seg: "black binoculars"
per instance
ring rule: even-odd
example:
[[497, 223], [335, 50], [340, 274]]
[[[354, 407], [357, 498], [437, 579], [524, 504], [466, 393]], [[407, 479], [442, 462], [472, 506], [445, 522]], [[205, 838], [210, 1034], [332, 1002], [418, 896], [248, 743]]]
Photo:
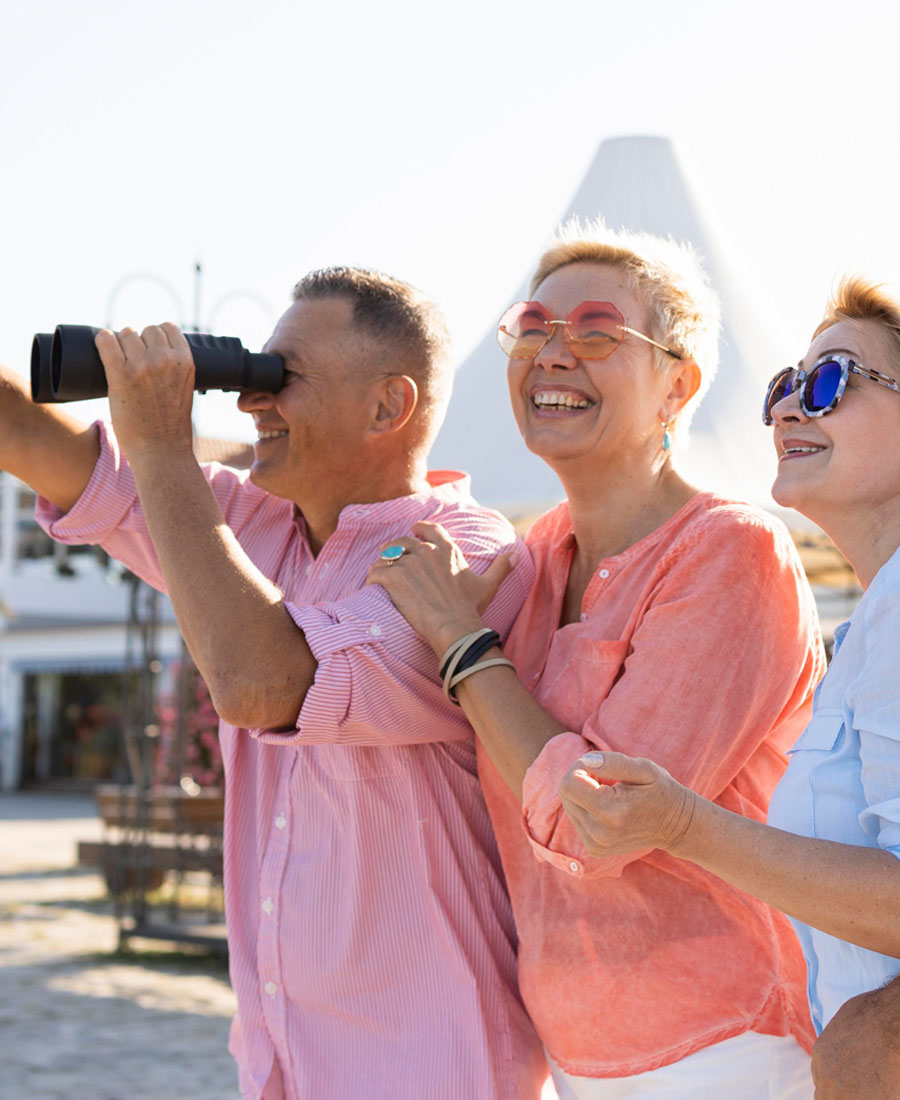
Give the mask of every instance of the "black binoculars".
[[[106, 396], [108, 391], [106, 376], [93, 339], [101, 329], [86, 326], [59, 325], [52, 334], [40, 333], [33, 338], [31, 362], [31, 386], [33, 401], [40, 403], [66, 402]], [[282, 387], [284, 375], [283, 359], [279, 355], [247, 352], [238, 338], [214, 336], [187, 332], [186, 338], [191, 348], [195, 369], [195, 390], [203, 392], [210, 389], [230, 391], [252, 390], [275, 393]]]

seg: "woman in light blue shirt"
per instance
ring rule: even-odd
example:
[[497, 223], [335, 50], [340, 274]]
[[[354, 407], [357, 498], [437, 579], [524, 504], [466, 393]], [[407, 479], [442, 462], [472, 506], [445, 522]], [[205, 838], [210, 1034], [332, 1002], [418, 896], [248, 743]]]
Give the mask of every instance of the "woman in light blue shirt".
[[853, 567], [866, 593], [849, 621], [837, 629], [834, 660], [816, 692], [811, 722], [791, 752], [789, 766], [771, 802], [768, 826], [733, 814], [684, 788], [653, 763], [616, 753], [587, 754], [560, 787], [566, 809], [588, 849], [599, 858], [654, 847], [694, 862], [787, 913], [794, 922], [808, 963], [810, 1010], [819, 1033], [845, 1001], [900, 974], [900, 301], [875, 284], [856, 276], [842, 281], [798, 368], [780, 371], [769, 386], [763, 418], [772, 425], [779, 464], [772, 495], [779, 504], [799, 510], [825, 530]]

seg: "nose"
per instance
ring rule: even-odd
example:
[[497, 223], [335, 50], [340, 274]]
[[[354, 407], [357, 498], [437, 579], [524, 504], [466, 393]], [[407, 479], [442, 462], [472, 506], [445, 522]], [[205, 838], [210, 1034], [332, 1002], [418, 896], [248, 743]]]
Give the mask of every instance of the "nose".
[[551, 328], [551, 335], [547, 342], [534, 357], [534, 364], [544, 370], [571, 370], [577, 366], [578, 361], [565, 337], [565, 323], [554, 323]]
[[776, 424], [783, 424], [801, 422], [807, 422], [809, 419], [803, 411], [800, 402], [800, 386], [795, 386], [791, 393], [786, 395], [771, 408], [771, 416]]
[[238, 410], [246, 413], [252, 413], [256, 411], [266, 410], [272, 407], [276, 395], [270, 392], [251, 390], [244, 390], [239, 393], [237, 401], [237, 406]]

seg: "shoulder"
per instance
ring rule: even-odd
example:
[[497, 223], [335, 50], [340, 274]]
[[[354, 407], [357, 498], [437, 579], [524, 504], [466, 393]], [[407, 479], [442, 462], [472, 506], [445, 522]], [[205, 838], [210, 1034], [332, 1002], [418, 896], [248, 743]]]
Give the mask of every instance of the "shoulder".
[[[499, 512], [479, 504], [470, 493], [468, 477], [452, 471], [453, 479], [440, 480], [424, 495], [422, 519], [438, 523], [460, 544], [466, 554], [480, 552], [492, 555], [516, 542], [518, 537], [510, 520]], [[429, 478], [441, 478], [446, 473], [442, 471], [435, 475], [430, 473]]]
[[[493, 606], [504, 603], [503, 592], [516, 592], [514, 612], [518, 610], [534, 580], [534, 569], [531, 556], [521, 536], [516, 531], [509, 519], [497, 511], [480, 505], [472, 498], [466, 477], [451, 484], [443, 484], [436, 488], [417, 519], [439, 524], [454, 541], [474, 573], [483, 573], [500, 554], [515, 550], [517, 557], [512, 572], [501, 585]], [[512, 622], [510, 617], [501, 632], [504, 636]]]
[[786, 625], [804, 623], [804, 631], [817, 632], [815, 602], [791, 535], [782, 522], [754, 505], [703, 494], [660, 550], [658, 573], [660, 583], [680, 590], [685, 586], [719, 599], [727, 599], [730, 606], [753, 618], [781, 619]]
[[730, 500], [706, 493], [694, 497], [685, 510], [682, 522], [675, 527], [664, 557], [671, 562], [683, 556], [688, 556], [715, 561], [739, 558], [745, 563], [749, 559], [760, 565], [766, 564], [796, 572], [800, 567], [799, 557], [788, 529], [779, 519], [760, 508], [747, 502]]

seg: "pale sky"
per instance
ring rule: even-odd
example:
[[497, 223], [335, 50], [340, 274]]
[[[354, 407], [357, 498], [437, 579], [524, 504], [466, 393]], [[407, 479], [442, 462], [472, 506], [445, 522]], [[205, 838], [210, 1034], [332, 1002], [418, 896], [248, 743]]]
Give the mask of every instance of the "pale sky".
[[[435, 296], [447, 312], [460, 362], [502, 313], [605, 138], [637, 133], [668, 136], [699, 178], [747, 280], [761, 285], [786, 336], [783, 361], [799, 359], [835, 272], [851, 265], [900, 283], [898, 72], [899, 8], [886, 2], [689, 2], [454, 2], [310, 3], [159, 0], [152, 5], [119, 0], [35, 1], [5, 6], [0, 37], [0, 358], [27, 375], [32, 334], [62, 322], [140, 326], [166, 319], [193, 321], [194, 261], [204, 268], [200, 324], [259, 348], [299, 276], [312, 267], [343, 262], [375, 266], [412, 281]], [[231, 413], [233, 396], [199, 398], [195, 419], [203, 434], [250, 438], [250, 419]], [[153, 283], [132, 277], [109, 305], [118, 280], [145, 271], [173, 286], [182, 306]], [[71, 408], [89, 418], [97, 413], [93, 404]]]

